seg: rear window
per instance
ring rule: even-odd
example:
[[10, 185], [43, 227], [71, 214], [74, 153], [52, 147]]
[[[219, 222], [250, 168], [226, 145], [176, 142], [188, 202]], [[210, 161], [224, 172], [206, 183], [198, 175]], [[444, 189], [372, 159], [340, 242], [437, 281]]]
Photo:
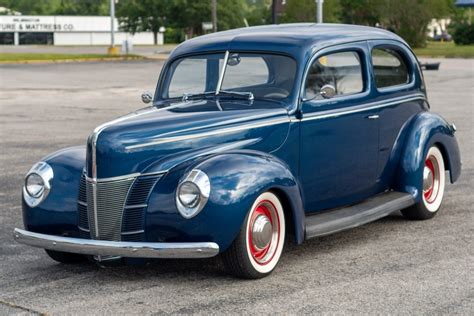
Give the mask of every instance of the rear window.
[[373, 70], [377, 88], [383, 88], [402, 85], [409, 83], [409, 75], [408, 68], [400, 53], [390, 48], [378, 47], [372, 50], [372, 58]]

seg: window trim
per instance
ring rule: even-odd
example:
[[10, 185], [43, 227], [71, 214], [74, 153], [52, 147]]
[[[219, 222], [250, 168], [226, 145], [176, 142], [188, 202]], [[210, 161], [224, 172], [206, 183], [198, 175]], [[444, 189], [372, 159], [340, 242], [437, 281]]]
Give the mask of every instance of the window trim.
[[[413, 66], [410, 60], [407, 55], [400, 46], [394, 44], [390, 44], [386, 43], [386, 44], [381, 43], [375, 45], [370, 48], [370, 70], [375, 90], [380, 93], [384, 93], [398, 91], [403, 90], [407, 88], [411, 88], [415, 82], [415, 78]], [[377, 87], [374, 68], [373, 61], [373, 50], [381, 48], [386, 48], [394, 51], [398, 53], [401, 58], [401, 61], [405, 64], [409, 80], [405, 83], [381, 88]]]
[[[342, 102], [366, 97], [370, 94], [371, 88], [371, 83], [370, 81], [371, 75], [368, 69], [369, 64], [368, 63], [366, 51], [361, 45], [366, 45], [367, 41], [362, 41], [356, 42], [347, 43], [339, 46], [329, 47], [315, 52], [310, 59], [305, 68], [299, 94], [299, 101], [300, 105], [299, 107], [301, 111], [303, 110], [302, 105], [307, 104], [314, 108], [323, 106], [325, 104], [337, 102]], [[351, 94], [341, 95], [328, 99], [308, 100], [303, 102], [303, 96], [304, 98], [307, 78], [313, 62], [318, 58], [328, 55], [343, 52], [354, 52], [359, 55], [363, 84], [363, 90], [360, 92]]]

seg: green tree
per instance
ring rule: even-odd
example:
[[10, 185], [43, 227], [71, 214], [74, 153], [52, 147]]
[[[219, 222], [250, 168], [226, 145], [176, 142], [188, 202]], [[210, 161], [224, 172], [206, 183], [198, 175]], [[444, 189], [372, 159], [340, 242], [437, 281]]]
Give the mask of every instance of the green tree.
[[451, 12], [452, 3], [447, 0], [380, 0], [378, 4], [378, 8], [382, 25], [393, 31], [407, 41], [412, 47], [422, 47], [426, 45], [427, 27], [432, 18], [440, 18], [448, 16]]
[[[305, 22], [316, 22], [316, 4], [314, 0], [288, 0], [286, 6], [285, 11], [280, 21], [284, 23]], [[339, 17], [341, 9], [340, 5], [339, 0], [329, 0], [324, 2], [323, 11], [323, 18], [325, 23], [336, 23], [341, 21]]]
[[340, 10], [340, 17], [342, 22], [348, 24], [353, 24], [374, 26], [376, 23], [380, 22], [380, 13], [378, 2], [379, 4], [380, 0], [339, 0], [342, 10]]
[[50, 15], [54, 13], [59, 4], [59, 0], [42, 0], [38, 1], [30, 0], [0, 0], [0, 6], [8, 8], [14, 11], [19, 12], [24, 15]]
[[61, 0], [55, 11], [55, 14], [62, 15], [108, 15], [110, 10], [109, 5], [109, 1], [105, 0]]
[[[203, 33], [202, 27], [202, 23], [211, 21], [211, 0], [175, 0], [171, 9], [169, 22], [171, 26], [186, 29], [189, 38]], [[219, 31], [245, 26], [244, 18], [248, 8], [245, 0], [217, 0], [217, 27]]]
[[154, 36], [154, 43], [157, 44], [157, 37], [160, 27], [165, 26], [170, 10], [173, 6], [173, 0], [120, 0], [116, 7], [116, 15], [120, 22], [123, 30], [133, 33], [147, 31], [153, 32]]
[[247, 6], [246, 19], [250, 27], [251, 26], [267, 24], [271, 23], [271, 8], [272, 0], [247, 0]]

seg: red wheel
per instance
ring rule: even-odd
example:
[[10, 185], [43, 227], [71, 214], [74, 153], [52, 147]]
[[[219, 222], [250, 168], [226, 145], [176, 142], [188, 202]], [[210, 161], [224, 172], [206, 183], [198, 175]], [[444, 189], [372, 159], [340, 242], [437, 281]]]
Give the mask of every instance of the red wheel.
[[267, 191], [261, 195], [256, 199], [243, 224], [239, 235], [230, 248], [224, 255], [224, 261], [231, 272], [241, 277], [250, 278], [260, 278], [271, 273], [276, 266], [281, 256], [285, 239], [285, 219], [282, 205], [276, 195]]
[[436, 214], [440, 207], [443, 199], [445, 186], [445, 167], [443, 157], [438, 147], [434, 146], [429, 149], [424, 162], [422, 186], [422, 201], [407, 209], [402, 211], [404, 216], [411, 219], [427, 219], [431, 218]]

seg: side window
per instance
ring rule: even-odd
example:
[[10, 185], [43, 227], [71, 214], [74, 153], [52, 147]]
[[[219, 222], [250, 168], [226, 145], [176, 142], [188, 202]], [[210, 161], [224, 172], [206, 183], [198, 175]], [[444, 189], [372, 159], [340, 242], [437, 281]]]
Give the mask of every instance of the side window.
[[372, 50], [372, 58], [373, 70], [377, 88], [383, 88], [407, 84], [409, 81], [409, 77], [408, 68], [402, 56], [396, 51], [389, 48], [377, 47]]
[[316, 59], [310, 67], [305, 85], [305, 99], [322, 99], [321, 88], [326, 85], [330, 85], [334, 88], [336, 96], [353, 94], [362, 92], [364, 88], [362, 70], [359, 54], [353, 51], [349, 51], [325, 55]]

